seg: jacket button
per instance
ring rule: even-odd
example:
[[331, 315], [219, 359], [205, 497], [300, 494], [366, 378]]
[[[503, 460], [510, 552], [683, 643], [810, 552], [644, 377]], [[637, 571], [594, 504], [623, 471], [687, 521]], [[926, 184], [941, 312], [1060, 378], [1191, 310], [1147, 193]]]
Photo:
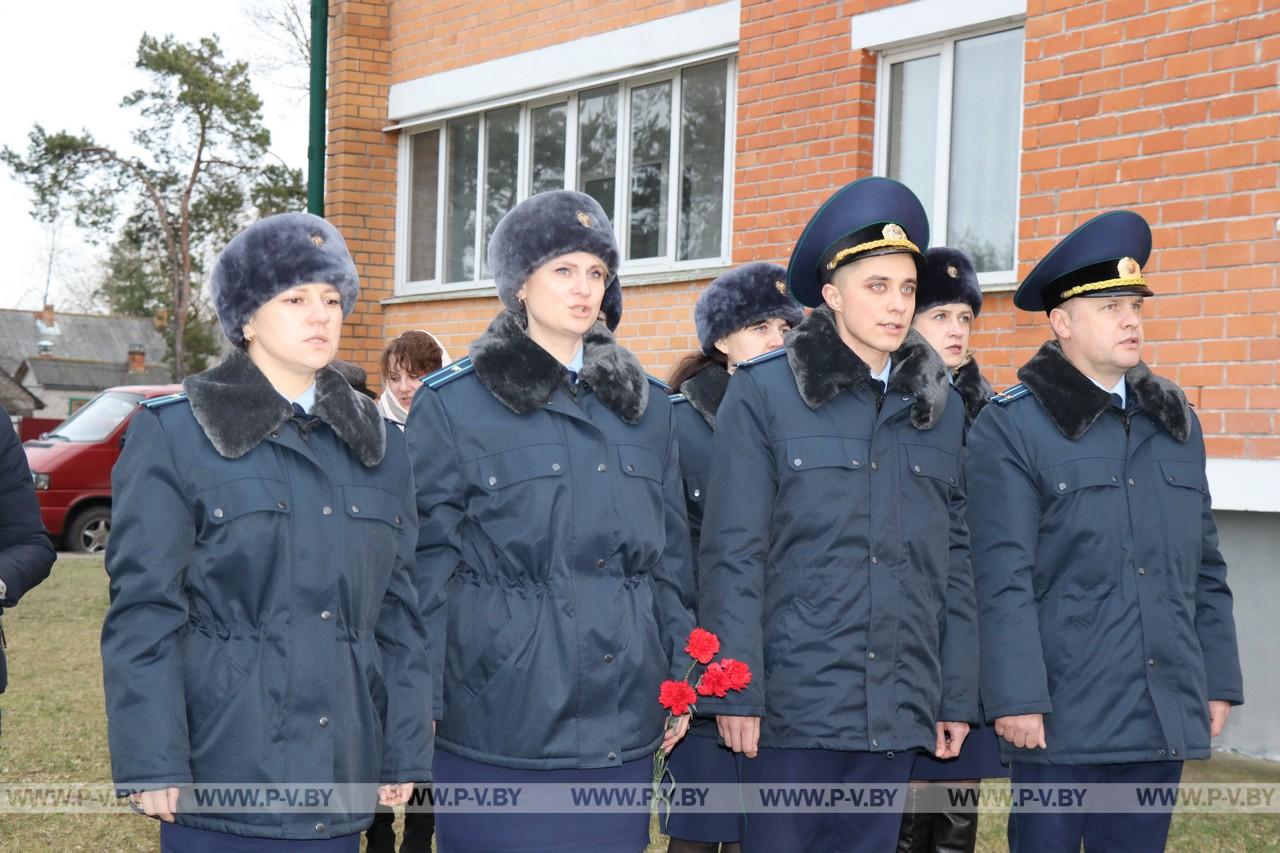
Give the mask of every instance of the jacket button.
[[1111, 478], [1113, 482], [1117, 482], [1120, 480], [1119, 479], [1116, 475], [1112, 475]]
[[359, 514], [360, 510], [358, 505], [353, 504], [351, 507], [351, 512], [354, 514]]
[[875, 555], [871, 556], [870, 561], [873, 565], [878, 564], [878, 559]]
[[317, 833], [323, 833], [326, 828], [324, 823], [317, 823], [314, 828]]
[[1146, 572], [1145, 567], [1139, 567], [1137, 571], [1139, 575], [1145, 576]]
[[320, 727], [327, 727], [329, 724], [329, 717], [323, 716], [319, 718], [318, 723]]
[[321, 611], [320, 618], [324, 621], [329, 621], [332, 617], [332, 613], [328, 610]]
[[879, 744], [877, 739], [873, 739], [871, 742], [871, 746], [874, 747], [878, 748]]
[[489, 486], [496, 486], [497, 482], [497, 477], [490, 476], [487, 481]]
[[857, 459], [852, 459], [851, 462], [852, 467], [856, 468], [860, 466], [861, 462]]
[[1155, 662], [1154, 658], [1149, 658], [1147, 661], [1147, 665], [1150, 667], [1154, 667], [1156, 664], [1156, 660]]
[[1066, 490], [1067, 486], [1066, 482], [1059, 482], [1057, 487], [1058, 491], [1062, 492]]
[[1135, 481], [1132, 477], [1127, 480], [1128, 485], [1132, 487], [1136, 485]]
[[616, 753], [611, 751], [612, 752], [609, 752], [607, 757], [609, 761], [613, 761], [617, 759]]
[[877, 657], [874, 651], [869, 651], [868, 654], [868, 658], [873, 660]]
[[1171, 756], [1175, 756], [1178, 754], [1176, 749], [1172, 749], [1170, 750], [1170, 754]]
[[215, 508], [213, 511], [213, 516], [219, 519], [224, 517], [224, 512], [222, 508]]
[[332, 516], [333, 511], [331, 506], [324, 506], [322, 509], [322, 515], [327, 516]]
[[607, 466], [603, 463], [597, 464], [597, 472], [604, 472], [607, 470]]
[[1159, 755], [1162, 756], [1166, 754], [1166, 750], [1164, 749], [1159, 749], [1158, 752]]
[[634, 464], [627, 464], [626, 469], [628, 473], [635, 473], [635, 468]]
[[1176, 481], [1176, 479], [1174, 475], [1168, 475], [1168, 481], [1172, 483]]
[[606, 565], [606, 561], [603, 559], [597, 559], [596, 564], [597, 568], [604, 568]]
[[699, 489], [694, 489], [693, 493], [693, 497], [697, 498], [701, 496], [701, 490]]
[[551, 467], [554, 472], [558, 472], [562, 469], [560, 463], [553, 463]]
[[613, 662], [613, 654], [605, 654], [603, 658], [604, 662], [608, 664]]
[[912, 398], [910, 396], [904, 395], [902, 396], [901, 397], [901, 401], [904, 402], [910, 402]]
[[870, 467], [874, 470], [878, 469], [878, 465], [877, 462], [873, 461], [870, 463]]
[[802, 459], [796, 457], [793, 461], [793, 465], [799, 468], [802, 464]]
[[278, 501], [277, 504], [278, 509], [283, 510], [287, 509], [287, 503], [284, 501]]
[[269, 434], [271, 438], [279, 438], [279, 432], [277, 431], [273, 431]]
[[917, 474], [921, 473], [921, 469], [922, 470], [920, 465], [917, 464], [912, 466], [912, 470]]

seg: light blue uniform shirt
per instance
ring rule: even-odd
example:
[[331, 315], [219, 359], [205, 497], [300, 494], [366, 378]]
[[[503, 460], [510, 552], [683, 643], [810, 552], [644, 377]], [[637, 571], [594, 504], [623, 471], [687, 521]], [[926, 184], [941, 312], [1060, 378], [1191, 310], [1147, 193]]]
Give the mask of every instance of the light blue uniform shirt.
[[288, 401], [291, 403], [297, 403], [303, 410], [309, 414], [315, 403], [316, 395], [316, 386], [314, 381], [307, 389], [295, 398]]
[[1103, 386], [1095, 380], [1090, 377], [1090, 381], [1096, 386], [1110, 394], [1119, 395], [1122, 409], [1127, 406], [1127, 400], [1125, 384], [1125, 378], [1122, 376], [1116, 385], [1109, 389]]

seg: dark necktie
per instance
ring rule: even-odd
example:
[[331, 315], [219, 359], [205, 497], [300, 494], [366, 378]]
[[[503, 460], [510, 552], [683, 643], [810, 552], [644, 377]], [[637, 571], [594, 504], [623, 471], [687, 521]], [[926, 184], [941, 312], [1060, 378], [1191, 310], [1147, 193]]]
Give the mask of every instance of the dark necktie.
[[1124, 402], [1119, 394], [1111, 393], [1110, 396], [1111, 405], [1122, 412], [1125, 410]]

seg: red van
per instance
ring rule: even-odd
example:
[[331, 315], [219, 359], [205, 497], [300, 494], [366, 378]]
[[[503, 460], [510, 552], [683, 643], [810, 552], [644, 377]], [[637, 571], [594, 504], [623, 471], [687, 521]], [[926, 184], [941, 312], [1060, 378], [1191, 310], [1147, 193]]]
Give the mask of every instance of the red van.
[[120, 453], [128, 423], [143, 400], [181, 392], [181, 385], [123, 386], [106, 389], [49, 432], [23, 444], [34, 482], [45, 528], [56, 546], [63, 550], [96, 553], [105, 549], [111, 526], [111, 471]]

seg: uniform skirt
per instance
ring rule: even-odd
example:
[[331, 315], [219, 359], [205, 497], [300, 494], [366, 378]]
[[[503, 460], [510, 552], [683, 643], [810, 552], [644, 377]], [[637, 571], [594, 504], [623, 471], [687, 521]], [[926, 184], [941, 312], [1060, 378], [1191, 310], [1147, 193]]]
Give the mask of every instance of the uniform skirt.
[[[677, 785], [738, 784], [739, 777], [734, 753], [719, 743], [717, 730], [713, 721], [697, 720], [687, 736], [673, 749], [668, 762], [671, 777]], [[677, 810], [661, 822], [661, 829], [671, 837], [691, 841], [710, 842], [734, 842], [739, 840], [740, 813], [715, 813], [700, 811]]]
[[916, 758], [911, 776], [912, 781], [959, 781], [1001, 777], [1006, 778], [1011, 774], [1009, 768], [1001, 763], [997, 737], [992, 726], [973, 726], [961, 748], [961, 753], [956, 759], [938, 760], [929, 752], [921, 751]]
[[[641, 811], [578, 810], [568, 813], [495, 812], [449, 809], [436, 799], [436, 848], [439, 853], [499, 853], [506, 850], [522, 853], [641, 853], [649, 843], [649, 812]], [[438, 798], [452, 786], [497, 786], [514, 787], [552, 783], [579, 785], [648, 785], [652, 779], [652, 760], [649, 756], [614, 767], [591, 769], [527, 770], [501, 767], [465, 759], [437, 747], [434, 758], [433, 783]]]
[[310, 839], [298, 840], [242, 836], [226, 833], [189, 827], [174, 823], [160, 822], [160, 853], [358, 853], [360, 845], [360, 834], [356, 833], [328, 839]]

